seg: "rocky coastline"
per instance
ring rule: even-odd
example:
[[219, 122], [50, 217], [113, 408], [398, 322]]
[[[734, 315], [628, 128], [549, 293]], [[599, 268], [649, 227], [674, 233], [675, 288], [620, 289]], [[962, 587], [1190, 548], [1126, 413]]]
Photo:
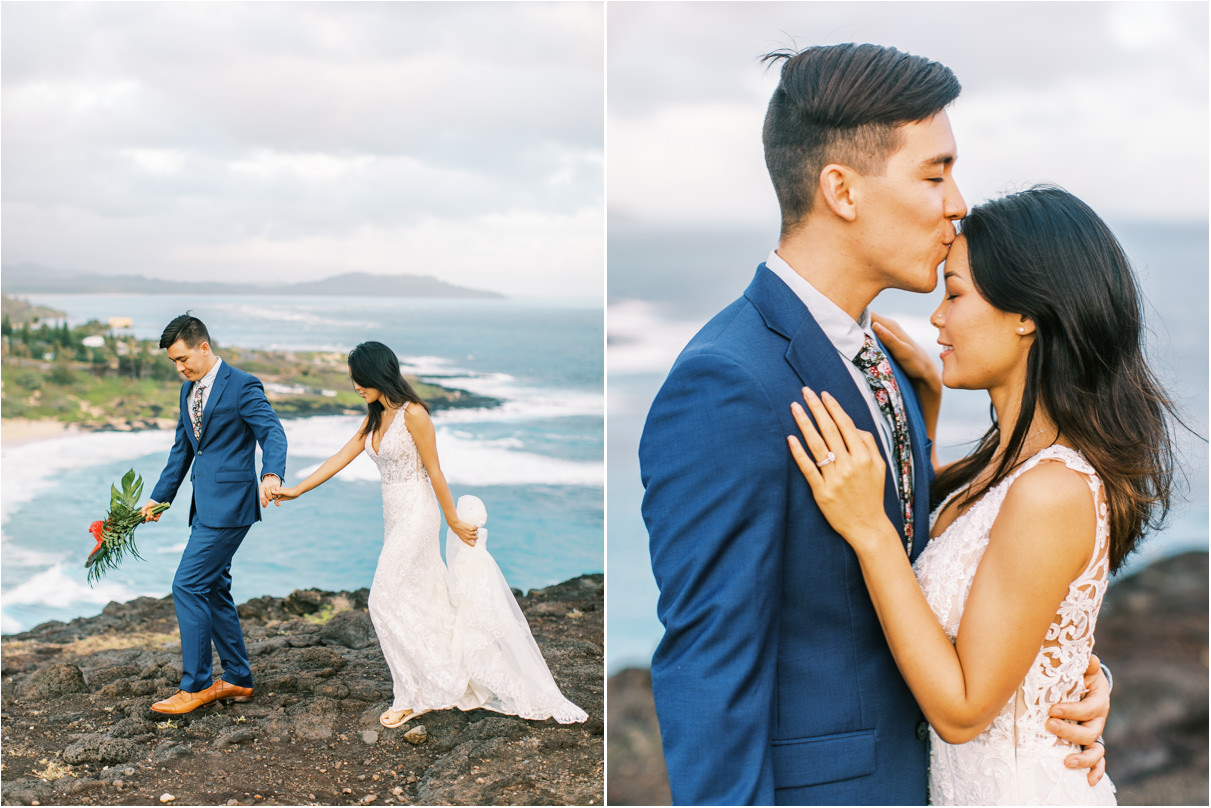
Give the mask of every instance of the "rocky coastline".
[[[1096, 652], [1111, 668], [1114, 678], [1111, 713], [1105, 732], [1108, 772], [1116, 784], [1118, 805], [1208, 805], [1208, 553], [1192, 552], [1158, 561], [1109, 587], [1096, 630]], [[613, 805], [668, 805], [670, 797], [648, 670], [626, 669], [608, 678], [609, 803]]]
[[29, 631], [1, 638], [0, 755], [3, 761], [3, 804], [350, 805], [434, 804], [601, 805], [604, 797], [603, 576], [597, 573], [516, 596], [563, 694], [590, 713], [586, 723], [534, 722], [486, 711], [441, 711], [422, 716], [399, 730], [384, 729], [377, 719], [391, 697], [391, 679], [366, 608], [369, 591], [337, 592], [298, 590], [286, 597], [260, 597], [238, 606], [256, 681], [256, 695], [251, 703], [214, 704], [173, 719], [149, 711], [149, 704], [174, 692], [179, 680], [180, 649], [171, 596], [110, 603], [98, 616], [45, 623]]

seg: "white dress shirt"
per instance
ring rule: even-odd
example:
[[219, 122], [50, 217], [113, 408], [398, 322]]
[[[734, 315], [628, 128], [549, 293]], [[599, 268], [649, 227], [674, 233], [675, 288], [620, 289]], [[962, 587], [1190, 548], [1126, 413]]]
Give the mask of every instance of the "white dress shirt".
[[[775, 250], [771, 250], [765, 265], [779, 277], [804, 304], [823, 332], [839, 353], [856, 386], [866, 402], [878, 431], [888, 462], [894, 465], [892, 427], [883, 413], [862, 371], [853, 361], [863, 347], [866, 334], [874, 340], [869, 309], [864, 309], [857, 323], [835, 303], [814, 287], [779, 256]], [[899, 475], [893, 471], [892, 477], [899, 490]]]
[[202, 408], [204, 413], [207, 404], [219, 369], [222, 364], [221, 358], [216, 357], [216, 361], [212, 367], [203, 378], [194, 383], [190, 391], [189, 403], [191, 408], [198, 384], [206, 385], [202, 392]]

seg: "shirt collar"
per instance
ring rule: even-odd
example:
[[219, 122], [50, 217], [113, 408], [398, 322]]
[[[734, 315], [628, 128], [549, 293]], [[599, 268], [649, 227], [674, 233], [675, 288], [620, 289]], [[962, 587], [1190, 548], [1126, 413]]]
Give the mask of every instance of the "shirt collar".
[[205, 385], [206, 389], [210, 389], [213, 385], [219, 369], [222, 364], [221, 358], [217, 357], [215, 363], [205, 376], [197, 382], [195, 382], [195, 390], [197, 384]]
[[780, 278], [804, 304], [823, 332], [838, 351], [851, 362], [863, 348], [866, 334], [872, 335], [869, 308], [864, 309], [857, 323], [840, 307], [817, 289], [778, 255], [775, 247], [766, 260], [766, 266]]

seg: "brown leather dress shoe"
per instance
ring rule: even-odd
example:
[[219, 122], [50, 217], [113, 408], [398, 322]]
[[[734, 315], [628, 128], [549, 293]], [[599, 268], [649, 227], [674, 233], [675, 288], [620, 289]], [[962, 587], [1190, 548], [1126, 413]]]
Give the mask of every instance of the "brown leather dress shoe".
[[237, 686], [226, 682], [220, 678], [206, 691], [212, 694], [213, 700], [224, 701], [231, 701], [242, 703], [252, 701], [254, 690], [253, 688]]
[[185, 714], [215, 701], [215, 697], [212, 693], [213, 686], [200, 692], [192, 693], [180, 689], [171, 698], [154, 703], [150, 709], [159, 713], [173, 715]]

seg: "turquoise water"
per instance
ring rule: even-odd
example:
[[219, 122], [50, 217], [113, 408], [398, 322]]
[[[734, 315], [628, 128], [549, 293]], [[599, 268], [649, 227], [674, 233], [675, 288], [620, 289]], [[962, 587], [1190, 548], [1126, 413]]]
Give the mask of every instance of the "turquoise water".
[[[655, 615], [657, 591], [650, 569], [646, 531], [639, 511], [642, 496], [636, 450], [648, 408], [679, 350], [706, 320], [741, 294], [776, 241], [777, 232], [658, 230], [612, 225], [609, 238], [608, 367], [609, 607], [607, 667], [611, 673], [631, 665], [646, 666], [663, 630]], [[1206, 225], [1110, 223], [1130, 256], [1146, 298], [1149, 361], [1192, 428], [1202, 437], [1208, 434], [1208, 230]], [[1163, 531], [1149, 538], [1121, 574], [1129, 574], [1157, 557], [1208, 547], [1208, 481], [1206, 441], [1180, 430], [1178, 444], [1184, 480], [1183, 500], [1177, 502]], [[946, 390], [937, 440], [943, 462], [963, 456], [989, 425], [988, 397], [982, 392]], [[932, 346], [937, 336], [927, 319], [942, 298], [940, 289], [929, 296], [887, 291], [876, 300], [873, 309], [900, 321], [920, 343]]]
[[[524, 590], [603, 570], [604, 464], [602, 317], [600, 305], [591, 302], [414, 300], [361, 298], [273, 298], [110, 295], [32, 295], [29, 300], [68, 312], [71, 323], [129, 315], [135, 336], [157, 339], [165, 323], [188, 308], [206, 322], [218, 345], [279, 349], [348, 351], [357, 342], [374, 339], [393, 347], [410, 371], [426, 379], [502, 399], [501, 407], [435, 413], [439, 456], [455, 497], [475, 493], [488, 507], [489, 546], [511, 585]], [[136, 539], [147, 562], [130, 561], [90, 590], [82, 563], [93, 543], [86, 526], [105, 514], [109, 484], [133, 466], [151, 491], [173, 440], [169, 430], [129, 434], [93, 433], [16, 446], [3, 450], [1, 595], [4, 633], [24, 630], [45, 621], [94, 614], [109, 601], [167, 594], [188, 534], [188, 483], [159, 523], [139, 528]], [[364, 455], [324, 486], [281, 508], [271, 508], [250, 532], [235, 559], [233, 593], [238, 603], [263, 594], [284, 595], [297, 588], [352, 589], [369, 586], [383, 536], [378, 471]], [[329, 416], [284, 420], [289, 446], [287, 480], [300, 480], [353, 435], [361, 417]]]

